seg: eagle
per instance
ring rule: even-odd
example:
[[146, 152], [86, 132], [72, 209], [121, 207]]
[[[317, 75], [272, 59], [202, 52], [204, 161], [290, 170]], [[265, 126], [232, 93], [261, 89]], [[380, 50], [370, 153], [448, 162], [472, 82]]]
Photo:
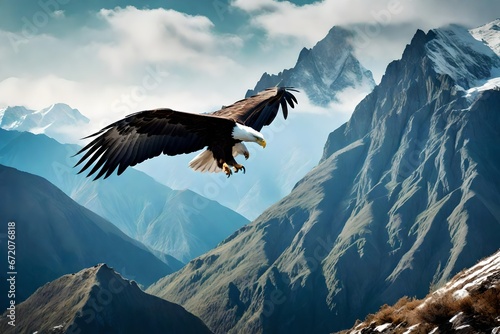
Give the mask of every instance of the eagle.
[[131, 114], [122, 119], [107, 126], [99, 131], [84, 138], [96, 137], [74, 155], [85, 153], [74, 167], [78, 166], [88, 160], [78, 173], [82, 173], [94, 164], [87, 177], [97, 173], [94, 179], [107, 178], [118, 168], [117, 174], [121, 175], [129, 166], [134, 166], [148, 159], [164, 154], [171, 156], [205, 150], [190, 161], [189, 165], [193, 170], [201, 172], [224, 172], [228, 177], [241, 170], [245, 173], [245, 167], [236, 161], [235, 157], [241, 154], [248, 160], [249, 152], [243, 142], [254, 142], [265, 148], [267, 143], [260, 131], [274, 120], [281, 105], [284, 118], [288, 117], [288, 105], [293, 108], [298, 101], [291, 92], [299, 92], [291, 87], [273, 87], [264, 90], [255, 95], [238, 101], [233, 104], [211, 113], [199, 114], [185, 112], [164, 108], [142, 111]]

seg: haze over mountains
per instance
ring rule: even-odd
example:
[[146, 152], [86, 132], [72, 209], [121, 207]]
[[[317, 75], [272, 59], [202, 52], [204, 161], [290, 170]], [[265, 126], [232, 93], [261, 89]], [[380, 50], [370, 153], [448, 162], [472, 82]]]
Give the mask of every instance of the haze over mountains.
[[[136, 167], [172, 189], [189, 189], [209, 199], [214, 200], [250, 219], [254, 219], [268, 207], [289, 193], [297, 181], [316, 165], [322, 154], [322, 147], [331, 130], [341, 125], [358, 102], [374, 88], [373, 74], [361, 65], [354, 55], [354, 31], [339, 27], [333, 27], [323, 39], [310, 49], [304, 48], [298, 56], [296, 65], [276, 75], [263, 74], [262, 78], [250, 92], [254, 93], [277, 84], [296, 87], [301, 91], [297, 96], [299, 103], [298, 107], [291, 111], [286, 121], [280, 113], [272, 125], [262, 130], [268, 144], [264, 151], [258, 145], [249, 144], [250, 159], [241, 161], [248, 169], [245, 176], [236, 175], [228, 181], [222, 174], [201, 174], [188, 169], [188, 163], [197, 153], [172, 157], [161, 156], [138, 165]], [[83, 117], [75, 110], [61, 103], [38, 111], [29, 110], [22, 107], [12, 107], [5, 110], [4, 122], [0, 121], [0, 127], [10, 130], [29, 131], [35, 133], [44, 133], [60, 142], [85, 143], [77, 139], [96, 131], [94, 127], [86, 126], [76, 119]], [[236, 101], [220, 101], [221, 105], [227, 105]], [[47, 115], [59, 114], [56, 121]], [[97, 212], [112, 221], [114, 220], [102, 212]], [[157, 107], [174, 107], [166, 103]], [[67, 140], [70, 134], [73, 140]]]
[[430, 285], [442, 285], [458, 271], [495, 252], [500, 246], [500, 137], [499, 90], [495, 87], [499, 81], [500, 57], [462, 27], [452, 25], [426, 33], [418, 30], [400, 59], [389, 64], [380, 84], [357, 106], [350, 120], [329, 135], [320, 163], [297, 184], [291, 193], [213, 250], [191, 262], [181, 270], [164, 278], [148, 289], [150, 293], [180, 304], [198, 316], [216, 333], [327, 333], [349, 327], [359, 318], [387, 303], [392, 303], [404, 295], [424, 297]]
[[175, 191], [157, 182], [143, 173], [133, 169], [127, 170], [122, 176], [94, 182], [83, 175], [77, 175], [77, 170], [72, 167], [78, 160], [73, 156], [80, 148], [76, 145], [62, 144], [42, 134], [36, 135], [26, 132], [13, 132], [0, 129], [0, 163], [46, 178], [78, 203], [107, 219], [129, 236], [142, 242], [155, 251], [172, 256], [180, 261], [185, 262], [211, 249], [237, 229], [248, 222], [245, 218], [213, 201], [204, 198], [189, 190]]
[[[80, 270], [100, 262], [105, 262], [117, 268], [129, 278], [133, 278], [142, 285], [147, 286], [159, 278], [174, 271], [174, 270], [154, 256], [145, 246], [122, 233], [116, 226], [76, 203], [48, 181], [38, 176], [0, 165], [0, 220], [4, 222], [12, 222], [16, 223], [15, 248], [16, 270], [18, 274], [16, 282], [16, 301], [20, 303], [42, 285], [63, 275]], [[7, 227], [3, 224], [1, 249], [7, 255]], [[0, 275], [0, 287], [4, 291], [8, 291], [5, 270]], [[7, 298], [1, 298], [2, 307], [6, 306]], [[7, 267], [6, 259], [1, 262]]]
[[40, 110], [31, 110], [22, 106], [8, 107], [4, 109], [0, 109], [0, 128], [7, 130], [28, 131], [36, 134], [43, 133], [63, 143], [74, 142], [83, 135], [82, 130], [88, 125], [89, 119], [84, 116], [77, 110], [65, 104], [59, 103]]

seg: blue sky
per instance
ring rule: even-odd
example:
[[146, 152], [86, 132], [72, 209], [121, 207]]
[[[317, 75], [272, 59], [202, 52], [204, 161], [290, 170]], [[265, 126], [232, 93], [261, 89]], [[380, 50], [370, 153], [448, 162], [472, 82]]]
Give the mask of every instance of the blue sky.
[[178, 0], [144, 1], [48, 0], [5, 0], [0, 3], [0, 57], [3, 65], [0, 69], [0, 108], [10, 105], [24, 105], [34, 108], [41, 108], [56, 102], [65, 102], [78, 109], [93, 120], [96, 128], [136, 110], [161, 106], [197, 112], [212, 110], [241, 98], [248, 88], [252, 88], [263, 72], [276, 73], [295, 64], [299, 51], [304, 47], [311, 47], [335, 25], [349, 25], [360, 33], [358, 55], [364, 65], [374, 73], [376, 80], [380, 79], [389, 61], [399, 58], [404, 47], [418, 28], [426, 30], [450, 23], [457, 23], [472, 27], [491, 21], [500, 11], [500, 0], [485, 0], [472, 2], [467, 0], [422, 1], [410, 0], [333, 0], [315, 1], [229, 0], [186, 1]]

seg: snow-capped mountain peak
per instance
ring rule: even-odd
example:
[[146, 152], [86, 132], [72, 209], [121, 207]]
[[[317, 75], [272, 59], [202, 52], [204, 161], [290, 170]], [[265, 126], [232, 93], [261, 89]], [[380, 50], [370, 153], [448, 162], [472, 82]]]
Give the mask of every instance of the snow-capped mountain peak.
[[[426, 45], [426, 49], [428, 56], [434, 64], [434, 69], [437, 73], [448, 75], [455, 80], [460, 88], [464, 90], [483, 85], [485, 81], [495, 76], [500, 72], [500, 57], [487, 45], [473, 37], [471, 33], [465, 28], [458, 25], [450, 25], [439, 29], [432, 30], [429, 35], [432, 39]], [[496, 30], [496, 36], [500, 38], [500, 30]]]
[[470, 30], [470, 32], [474, 38], [483, 42], [487, 44], [496, 54], [500, 56], [500, 18], [499, 18], [491, 22], [476, 28]]
[[29, 109], [23, 106], [18, 106], [8, 107], [0, 111], [0, 127], [7, 130], [27, 131], [37, 134], [43, 133], [62, 142], [71, 142], [80, 137], [81, 137], [76, 130], [89, 123], [89, 119], [83, 115], [76, 109], [71, 108], [69, 105], [62, 103], [57, 103], [45, 108], [35, 110]]
[[367, 70], [354, 55], [353, 39], [355, 32], [335, 25], [323, 39], [310, 49], [304, 47], [300, 53], [295, 67], [282, 71], [276, 75], [264, 73], [254, 89], [247, 92], [248, 97], [266, 88], [277, 85], [296, 87], [306, 93], [312, 103], [321, 106], [327, 106], [332, 102], [338, 102], [339, 94], [349, 88], [369, 93], [375, 85], [371, 71]]

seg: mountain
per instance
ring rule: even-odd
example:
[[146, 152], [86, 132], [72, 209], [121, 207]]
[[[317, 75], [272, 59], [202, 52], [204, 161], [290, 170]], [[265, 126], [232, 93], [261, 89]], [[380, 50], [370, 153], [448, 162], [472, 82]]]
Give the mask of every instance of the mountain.
[[470, 31], [473, 36], [477, 39], [485, 43], [498, 55], [500, 55], [500, 39], [499, 35], [500, 27], [500, 18], [481, 26], [476, 28]]
[[340, 332], [344, 334], [355, 334], [399, 333], [473, 333], [480, 334], [499, 333], [500, 325], [498, 317], [500, 313], [500, 251], [482, 260], [474, 266], [458, 274], [443, 287], [431, 293], [424, 300], [415, 300], [405, 297], [398, 301], [396, 305], [391, 306], [385, 305], [375, 314], [369, 315], [364, 321], [357, 324], [354, 328]]
[[339, 26], [334, 26], [329, 32], [325, 38], [320, 41], [311, 49], [303, 48], [300, 53], [295, 67], [283, 71], [276, 75], [264, 73], [253, 90], [247, 92], [246, 96], [251, 96], [266, 88], [279, 85], [284, 86], [295, 87], [306, 93], [310, 100], [315, 104], [322, 106], [327, 106], [332, 102], [338, 102], [338, 97], [345, 89], [359, 89], [367, 93], [372, 90], [375, 84], [372, 73], [361, 65], [354, 54], [353, 38], [355, 33], [352, 31]]
[[[77, 176], [77, 170], [73, 168], [79, 157], [72, 157], [80, 148], [76, 145], [62, 144], [42, 134], [37, 135], [27, 132], [13, 132], [0, 130], [0, 163], [46, 178], [78, 203], [113, 223], [129, 236], [142, 242], [153, 251], [170, 255], [184, 263], [214, 247], [233, 232], [248, 222], [245, 218], [215, 202], [200, 196], [189, 190], [175, 191], [157, 182], [143, 173], [130, 168], [122, 176], [112, 176], [105, 180], [93, 181], [82, 174]], [[167, 257], [167, 262], [174, 266], [176, 261]]]
[[43, 133], [61, 142], [73, 142], [81, 137], [81, 127], [89, 124], [89, 119], [84, 116], [76, 109], [74, 109], [67, 105], [62, 103], [58, 103], [39, 110], [32, 110], [22, 106], [8, 107], [4, 109], [0, 110], [0, 128], [7, 130], [28, 131], [36, 134]]
[[66, 275], [44, 285], [25, 301], [16, 307], [16, 316], [15, 327], [10, 326], [8, 312], [4, 313], [0, 319], [0, 332], [5, 333], [136, 333], [212, 333], [201, 320], [184, 309], [180, 306], [147, 294], [142, 291], [134, 281], [127, 280], [105, 264], [100, 264], [90, 268], [84, 269], [76, 273]]
[[390, 63], [380, 83], [355, 109], [350, 120], [329, 135], [321, 162], [296, 184], [292, 192], [248, 225], [238, 231], [213, 250], [192, 261], [181, 270], [160, 280], [147, 290], [151, 293], [180, 304], [198, 316], [216, 333], [328, 333], [348, 327], [385, 303], [393, 303], [403, 295], [424, 297], [430, 285], [440, 286], [456, 273], [500, 248], [500, 115], [500, 90], [493, 85], [498, 81], [499, 57], [483, 43], [473, 38], [465, 28], [450, 26], [425, 32], [418, 30], [400, 59]]
[[254, 94], [266, 88], [277, 85], [297, 87], [301, 92], [295, 94], [299, 102], [297, 107], [290, 111], [286, 121], [280, 113], [269, 127], [265, 127], [261, 130], [268, 144], [264, 151], [256, 145], [248, 145], [250, 152], [250, 159], [241, 162], [247, 167], [247, 173], [242, 177], [235, 175], [229, 181], [220, 176], [195, 173], [187, 170], [184, 177], [178, 177], [178, 172], [184, 170], [194, 155], [175, 157], [175, 160], [169, 157], [160, 157], [142, 164], [139, 168], [160, 181], [174, 188], [188, 188], [206, 197], [216, 200], [250, 219], [254, 219], [266, 209], [288, 194], [299, 180], [318, 163], [322, 154], [322, 147], [329, 133], [347, 120], [354, 106], [372, 90], [375, 84], [371, 72], [365, 69], [354, 56], [353, 32], [341, 27], [333, 27], [325, 38], [320, 41], [311, 49], [303, 49], [294, 68], [287, 69], [277, 75], [264, 74], [253, 90], [249, 90], [245, 96]]
[[[15, 226], [15, 253], [15, 270], [8, 270], [17, 272], [16, 287], [16, 303], [21, 302], [42, 285], [62, 275], [80, 270], [96, 263], [105, 261], [118, 268], [129, 277], [146, 286], [163, 276], [174, 271], [149, 252], [145, 246], [127, 236], [112, 224], [94, 213], [76, 203], [48, 181], [40, 177], [0, 165], [0, 221], [2, 221], [1, 242], [2, 253], [7, 254], [7, 241], [8, 231], [7, 222], [13, 222]], [[0, 273], [0, 287], [4, 291], [8, 291], [6, 278], [7, 274], [5, 270]], [[7, 267], [7, 255], [2, 263]], [[6, 298], [2, 298], [2, 305], [7, 302]]]

